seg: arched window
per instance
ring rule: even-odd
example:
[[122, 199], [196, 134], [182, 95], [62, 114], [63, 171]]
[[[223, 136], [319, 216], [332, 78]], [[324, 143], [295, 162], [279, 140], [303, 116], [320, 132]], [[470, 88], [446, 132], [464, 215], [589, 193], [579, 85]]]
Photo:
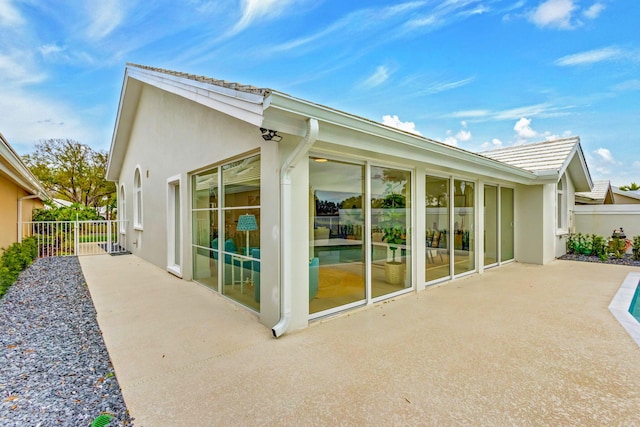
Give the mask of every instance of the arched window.
[[566, 191], [567, 193], [566, 184], [566, 176], [563, 175], [560, 179], [557, 184], [557, 226], [558, 230], [565, 230], [567, 227], [567, 201]]
[[121, 185], [118, 197], [118, 203], [119, 201], [118, 210], [119, 229], [120, 233], [126, 233], [126, 196], [125, 189], [124, 185]]
[[134, 179], [134, 197], [133, 216], [134, 228], [139, 229], [143, 229], [143, 193], [141, 177], [140, 168], [138, 167], [135, 172]]

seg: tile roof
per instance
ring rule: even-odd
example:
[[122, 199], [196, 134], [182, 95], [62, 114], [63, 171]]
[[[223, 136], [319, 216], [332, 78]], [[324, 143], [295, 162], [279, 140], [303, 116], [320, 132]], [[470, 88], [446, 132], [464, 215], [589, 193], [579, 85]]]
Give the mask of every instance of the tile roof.
[[563, 139], [509, 147], [480, 153], [482, 155], [532, 172], [545, 171], [558, 171], [562, 169], [571, 153], [579, 142], [579, 137], [572, 137]]
[[214, 85], [236, 90], [243, 92], [261, 95], [265, 97], [269, 95], [273, 90], [266, 88], [259, 88], [254, 86], [248, 85], [216, 79], [204, 76], [180, 72], [154, 67], [132, 63], [127, 63], [126, 65], [142, 69], [166, 74], [189, 79], [195, 81]]
[[578, 197], [582, 197], [596, 201], [600, 201], [605, 202], [606, 197], [610, 190], [610, 180], [599, 180], [593, 182], [593, 187], [592, 191], [588, 192], [577, 192], [574, 194]]

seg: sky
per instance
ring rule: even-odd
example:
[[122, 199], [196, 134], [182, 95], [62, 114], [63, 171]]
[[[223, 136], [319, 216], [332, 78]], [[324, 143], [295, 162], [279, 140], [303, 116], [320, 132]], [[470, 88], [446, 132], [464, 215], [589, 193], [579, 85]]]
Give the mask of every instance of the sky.
[[36, 141], [53, 138], [70, 138], [106, 152], [110, 146], [126, 62], [131, 62], [272, 89], [419, 134], [473, 152], [579, 135], [593, 180], [607, 179], [618, 186], [640, 181], [640, 33], [638, 23], [640, 4], [637, 0], [426, 0], [422, 1], [342, 0], [100, 0], [0, 0], [0, 131], [21, 156], [33, 152]]

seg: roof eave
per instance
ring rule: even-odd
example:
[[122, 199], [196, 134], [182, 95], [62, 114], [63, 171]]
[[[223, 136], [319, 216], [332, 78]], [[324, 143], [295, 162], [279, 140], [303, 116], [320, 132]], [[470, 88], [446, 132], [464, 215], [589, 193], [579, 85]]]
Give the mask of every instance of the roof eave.
[[9, 144], [2, 134], [0, 134], [0, 156], [3, 157], [16, 172], [9, 170], [3, 170], [11, 179], [16, 184], [29, 193], [36, 196], [42, 200], [47, 200], [51, 198], [40, 182], [30, 170], [15, 151]]
[[239, 90], [168, 73], [133, 64], [127, 64], [125, 71], [110, 150], [106, 179], [117, 182], [128, 145], [134, 119], [143, 85], [145, 84], [176, 95], [213, 109], [257, 126], [262, 125], [264, 94], [245, 92]]
[[319, 140], [322, 140], [322, 123], [334, 125], [343, 128], [378, 137], [410, 147], [419, 149], [425, 152], [454, 159], [456, 164], [465, 162], [497, 171], [518, 183], [532, 183], [538, 179], [534, 173], [462, 149], [444, 144], [431, 139], [390, 127], [383, 124], [285, 94], [274, 91], [265, 100], [265, 113], [263, 125], [265, 127], [300, 136], [304, 135], [306, 119], [312, 117], [316, 119], [321, 123]]

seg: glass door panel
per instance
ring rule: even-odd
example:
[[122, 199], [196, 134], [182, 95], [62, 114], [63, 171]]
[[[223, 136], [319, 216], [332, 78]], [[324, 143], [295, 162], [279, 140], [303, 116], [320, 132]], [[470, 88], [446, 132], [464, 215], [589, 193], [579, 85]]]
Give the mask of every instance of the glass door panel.
[[485, 185], [484, 190], [484, 265], [487, 266], [497, 263], [498, 259], [498, 192], [496, 186]]
[[373, 298], [411, 287], [411, 188], [411, 172], [381, 167], [371, 167], [371, 285], [371, 294]]
[[310, 221], [312, 225], [312, 232], [310, 237], [312, 252], [309, 267], [309, 314], [319, 313], [364, 300], [365, 293], [364, 241], [363, 237], [364, 227], [364, 166], [317, 158], [310, 158], [309, 166], [310, 204]]
[[450, 270], [449, 229], [450, 225], [449, 200], [449, 193], [450, 179], [428, 176], [426, 176], [426, 231], [425, 242], [426, 248], [425, 273], [426, 281], [428, 282], [450, 276]]
[[500, 192], [501, 196], [501, 220], [500, 224], [501, 248], [501, 261], [506, 261], [514, 258], [514, 233], [513, 229], [514, 221], [514, 190], [510, 188], [506, 188], [502, 187]]
[[473, 182], [461, 180], [454, 180], [454, 213], [453, 248], [454, 274], [456, 275], [475, 270], [474, 241], [474, 208], [475, 186]]

